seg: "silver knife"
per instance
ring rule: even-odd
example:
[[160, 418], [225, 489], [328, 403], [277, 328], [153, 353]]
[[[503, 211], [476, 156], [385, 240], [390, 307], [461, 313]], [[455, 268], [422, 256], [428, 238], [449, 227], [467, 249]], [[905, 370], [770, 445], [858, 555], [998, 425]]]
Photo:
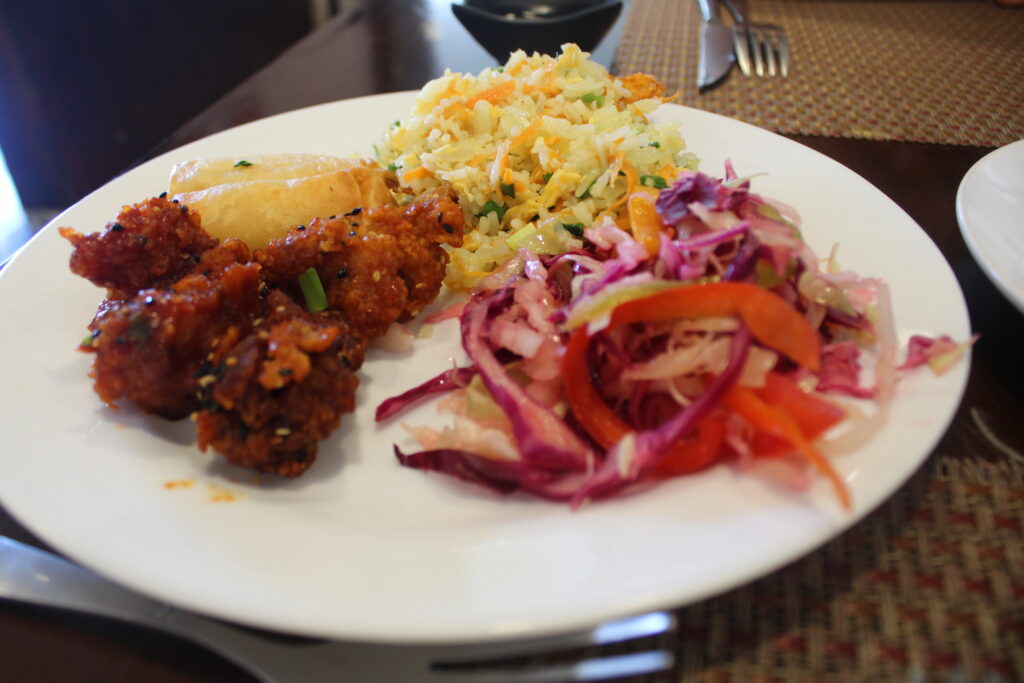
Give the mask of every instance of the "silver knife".
[[701, 31], [700, 52], [697, 85], [702, 90], [712, 86], [727, 75], [734, 61], [732, 28], [719, 21], [718, 0], [697, 0], [703, 20]]

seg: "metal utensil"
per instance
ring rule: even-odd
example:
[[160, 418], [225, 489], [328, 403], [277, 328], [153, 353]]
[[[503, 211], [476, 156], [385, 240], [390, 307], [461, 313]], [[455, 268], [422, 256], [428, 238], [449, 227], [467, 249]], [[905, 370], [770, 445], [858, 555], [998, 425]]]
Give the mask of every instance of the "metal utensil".
[[560, 657], [558, 662], [510, 666], [508, 660], [641, 639], [674, 631], [675, 617], [662, 611], [604, 624], [582, 633], [501, 643], [463, 646], [411, 646], [283, 639], [186, 612], [130, 591], [90, 571], [47, 552], [0, 536], [0, 599], [71, 610], [111, 618], [163, 631], [189, 640], [218, 653], [266, 683], [336, 681], [442, 681], [472, 683], [539, 683], [543, 681], [598, 681], [670, 670], [674, 664], [672, 653], [659, 648], [627, 654], [570, 658]]
[[711, 87], [727, 75], [733, 63], [733, 36], [732, 29], [720, 21], [717, 0], [697, 0], [703, 21], [701, 28], [699, 61], [697, 85], [702, 90]]
[[733, 36], [736, 59], [742, 73], [746, 76], [755, 75], [761, 77], [788, 76], [790, 64], [790, 49], [788, 37], [784, 29], [774, 24], [752, 23], [748, 21], [733, 0], [723, 0], [734, 21]]

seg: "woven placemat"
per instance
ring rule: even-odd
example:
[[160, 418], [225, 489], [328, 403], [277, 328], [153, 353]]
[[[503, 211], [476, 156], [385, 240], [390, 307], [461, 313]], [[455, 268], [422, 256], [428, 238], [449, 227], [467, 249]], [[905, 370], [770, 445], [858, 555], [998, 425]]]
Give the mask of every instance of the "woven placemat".
[[744, 78], [736, 67], [725, 82], [701, 94], [696, 87], [700, 16], [694, 0], [633, 0], [612, 68], [616, 73], [648, 72], [662, 80], [671, 92], [680, 92], [679, 103], [733, 117], [782, 133], [999, 147], [1024, 137], [1024, 9], [1000, 8], [994, 0], [749, 0], [747, 20], [777, 24], [786, 28], [792, 48], [792, 67], [788, 78]]
[[1024, 681], [1024, 467], [1010, 460], [994, 462], [938, 454], [886, 504], [847, 533], [807, 557], [759, 581], [715, 599], [681, 610], [676, 650], [682, 673], [667, 679], [681, 682], [772, 681]]

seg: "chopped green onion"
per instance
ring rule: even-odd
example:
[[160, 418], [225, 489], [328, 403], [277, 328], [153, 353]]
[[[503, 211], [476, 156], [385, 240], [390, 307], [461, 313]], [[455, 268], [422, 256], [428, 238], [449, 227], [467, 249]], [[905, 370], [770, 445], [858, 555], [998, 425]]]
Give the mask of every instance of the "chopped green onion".
[[498, 66], [494, 67], [491, 67], [491, 69], [499, 73], [503, 73], [504, 71], [504, 67], [502, 66]]
[[543, 175], [543, 180], [545, 183], [549, 182], [553, 175], [553, 172], [549, 172], [544, 174]]
[[649, 147], [660, 148], [660, 142], [656, 141], [652, 142], [648, 144]]
[[515, 187], [514, 183], [504, 184], [506, 183], [499, 183], [501, 192], [505, 196], [515, 198]]
[[393, 124], [393, 127], [400, 127], [401, 123], [401, 121], [399, 120], [395, 120]]
[[653, 175], [642, 175], [638, 182], [642, 185], [652, 187], [659, 189], [664, 189], [668, 187], [668, 183], [661, 176]]
[[564, 223], [560, 223], [563, 228], [575, 237], [582, 238], [584, 233], [584, 227], [582, 223]]
[[580, 199], [585, 199], [590, 197], [590, 191], [593, 186], [596, 182], [596, 177], [587, 187], [584, 192], [580, 195]]
[[397, 171], [399, 167], [395, 162], [392, 162], [387, 165], [387, 169], [389, 172], [393, 172]]
[[499, 205], [491, 199], [482, 208], [480, 213], [478, 213], [476, 217], [483, 217], [491, 213], [495, 213], [499, 222], [503, 220], [505, 214], [509, 207], [503, 204]]
[[244, 160], [240, 160], [234, 164], [234, 167], [249, 167], [254, 165], [253, 163], [243, 159]]
[[327, 308], [327, 301], [326, 294], [319, 276], [315, 268], [310, 267], [298, 277], [298, 279], [308, 310], [314, 312], [321, 311]]
[[594, 93], [587, 93], [579, 98], [585, 103], [590, 104], [595, 104], [599, 107], [604, 106], [604, 97], [602, 94]]
[[537, 234], [537, 227], [533, 222], [527, 224], [508, 237], [507, 242], [508, 246], [512, 249], [517, 249], [522, 245], [523, 241]]

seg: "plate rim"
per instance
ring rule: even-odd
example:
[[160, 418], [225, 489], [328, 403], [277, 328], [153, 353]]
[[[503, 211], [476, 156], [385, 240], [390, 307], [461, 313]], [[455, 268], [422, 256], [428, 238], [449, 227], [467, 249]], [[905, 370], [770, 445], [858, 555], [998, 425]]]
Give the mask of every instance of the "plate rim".
[[972, 190], [980, 173], [997, 157], [1008, 154], [1019, 154], [1024, 161], [1024, 138], [990, 151], [972, 165], [964, 175], [958, 186], [955, 201], [955, 212], [960, 233], [974, 260], [992, 283], [1009, 302], [1015, 306], [1020, 313], [1024, 314], [1024, 287], [1018, 287], [1009, 282], [1004, 271], [995, 265], [978, 241], [980, 226], [968, 217], [967, 196]]
[[[889, 499], [925, 462], [949, 427], [963, 398], [971, 360], [968, 354], [964, 360], [961, 380], [951, 409], [941, 428], [934, 431], [922, 457], [902, 477], [890, 481], [887, 489], [878, 495], [872, 504], [845, 518], [839, 529], [820, 537], [807, 540], [799, 549], [779, 558], [725, 586], [710, 586], [701, 592], [688, 592], [684, 604], [691, 604], [738, 587], [769, 574], [785, 564], [798, 560], [842, 534], [868, 514]], [[477, 631], [434, 638], [422, 633], [379, 633], [370, 635], [369, 639], [374, 641], [416, 643], [486, 640], [505, 637], [543, 635], [593, 625], [591, 615], [580, 618], [569, 618], [541, 627], [502, 628], [498, 631], [481, 632]], [[785, 141], [789, 145], [797, 145], [858, 178], [888, 202], [889, 207], [898, 211], [934, 246], [952, 277], [952, 269], [927, 232], [890, 198], [856, 172], [824, 154], [789, 138], [746, 122], [698, 109], [681, 105], [668, 105], [701, 116], [708, 116], [734, 124], [738, 124]], [[263, 125], [268, 121], [290, 117], [309, 110], [335, 107], [342, 103], [363, 102], [395, 97], [412, 97], [417, 91], [401, 91], [314, 105], [245, 123], [186, 144], [161, 154], [145, 163], [157, 163], [192, 145], [201, 145], [212, 138], [252, 126]], [[615, 611], [607, 613], [605, 619], [666, 605], [666, 595], [638, 596], [632, 601], [620, 601]], [[308, 630], [289, 627], [287, 631], [309, 635], [327, 635], [335, 637], [355, 637], [366, 640], [366, 634], [338, 632], [327, 634], [320, 629]], [[277, 628], [262, 620], [208, 612], [209, 615], [265, 628]], [[108, 183], [65, 210], [42, 230], [53, 230], [66, 214], [71, 212], [83, 202], [110, 184]], [[45, 540], [50, 541], [49, 535], [43, 530], [36, 529], [30, 520], [23, 520], [18, 512], [6, 507], [10, 515]], [[962, 290], [953, 278], [969, 330], [969, 316]], [[27, 250], [31, 242], [27, 244], [12, 257], [12, 266]], [[203, 613], [204, 609], [193, 604], [186, 604], [186, 608]], [[84, 557], [83, 565], [92, 566], [91, 558]], [[148, 594], [153, 592], [133, 585], [135, 589]], [[0, 271], [0, 284], [6, 273]], [[75, 553], [71, 553], [72, 558], [81, 561]], [[183, 603], [179, 598], [174, 604]]]

